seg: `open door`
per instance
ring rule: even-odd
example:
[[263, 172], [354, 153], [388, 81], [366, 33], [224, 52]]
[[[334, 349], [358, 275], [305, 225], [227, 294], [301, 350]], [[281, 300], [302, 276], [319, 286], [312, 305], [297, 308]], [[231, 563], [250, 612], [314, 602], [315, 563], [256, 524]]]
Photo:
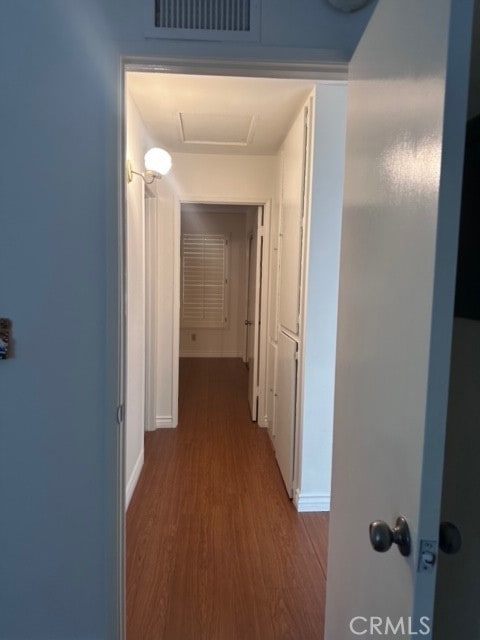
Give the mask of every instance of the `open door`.
[[[471, 23], [473, 4], [470, 0], [380, 0], [350, 65], [346, 173], [340, 283], [332, 500], [327, 589], [326, 640], [378, 636], [431, 638], [436, 572], [457, 245], [465, 127]], [[391, 535], [399, 517], [404, 516], [410, 532], [410, 552], [401, 526]]]
[[263, 207], [259, 207], [253, 231], [248, 240], [248, 279], [247, 302], [247, 317], [245, 321], [246, 329], [246, 355], [248, 370], [248, 398], [253, 422], [257, 420], [258, 408], [259, 365], [261, 302], [262, 272], [263, 244]]
[[276, 412], [275, 453], [279, 468], [289, 497], [293, 498], [294, 458], [296, 418], [297, 374], [297, 365], [298, 343], [282, 331], [280, 331], [278, 341], [278, 352], [276, 386]]

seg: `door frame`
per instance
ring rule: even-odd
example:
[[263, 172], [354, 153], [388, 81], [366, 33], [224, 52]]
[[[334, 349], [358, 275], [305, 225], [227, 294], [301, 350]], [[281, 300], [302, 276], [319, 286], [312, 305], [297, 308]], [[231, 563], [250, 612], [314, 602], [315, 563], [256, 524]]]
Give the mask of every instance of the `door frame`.
[[[173, 299], [175, 303], [173, 311], [172, 368], [171, 403], [171, 422], [163, 426], [175, 428], [178, 424], [178, 398], [180, 317], [179, 318], [180, 289], [180, 204], [176, 198], [174, 202], [173, 225], [173, 235], [176, 249], [173, 254]], [[146, 342], [147, 347], [145, 357], [146, 370], [145, 387], [145, 398], [146, 404], [145, 419], [145, 431], [154, 431], [162, 426], [157, 426], [148, 428], [147, 417], [154, 418], [150, 422], [154, 422], [156, 417], [153, 409], [156, 405], [156, 383], [158, 376], [156, 352], [157, 344], [157, 333], [153, 330], [150, 336], [145, 336], [151, 340]], [[158, 240], [158, 211], [154, 211], [151, 226], [152, 235], [147, 241], [149, 245], [146, 249], [145, 275], [146, 285], [151, 283], [150, 274], [156, 271], [157, 265], [156, 257], [159, 249]], [[157, 288], [146, 290], [145, 302], [147, 306], [146, 310], [149, 314], [145, 324], [151, 327], [157, 325], [159, 304]], [[152, 195], [150, 199], [156, 199], [157, 195]], [[145, 207], [145, 215], [147, 215], [147, 207]], [[145, 228], [147, 232], [147, 219]], [[147, 345], [150, 345], [150, 353]], [[148, 215], [152, 217], [152, 212]]]
[[[111, 402], [115, 407], [118, 431], [115, 441], [115, 451], [108, 451], [109, 467], [109, 484], [115, 497], [114, 504], [109, 503], [107, 495], [108, 513], [113, 515], [114, 522], [110, 530], [114, 537], [114, 575], [109, 575], [109, 582], [115, 594], [116, 609], [112, 614], [118, 640], [126, 640], [126, 522], [125, 499], [125, 425], [124, 416], [126, 377], [126, 310], [125, 305], [126, 283], [126, 216], [127, 212], [125, 176], [126, 148], [126, 85], [125, 80], [127, 72], [153, 72], [171, 74], [229, 76], [311, 80], [312, 82], [345, 83], [348, 76], [348, 64], [342, 60], [306, 62], [266, 62], [257, 59], [243, 60], [229, 58], [209, 59], [179, 58], [170, 56], [147, 58], [120, 55], [118, 59], [117, 127], [116, 144], [117, 153], [116, 164], [118, 204], [114, 228], [115, 241], [108, 244], [109, 264], [116, 266], [109, 273], [108, 317], [117, 320], [111, 334], [111, 366], [107, 371], [107, 387], [110, 391]], [[175, 198], [175, 207], [179, 214], [181, 203], [238, 204], [264, 206], [264, 226], [268, 224], [264, 237], [264, 257], [269, 254], [271, 201], [241, 200], [207, 197], [183, 193]], [[266, 406], [266, 372], [268, 339], [268, 303], [269, 281], [262, 288], [262, 305], [260, 341], [262, 346], [261, 391], [263, 399], [261, 407]], [[178, 224], [178, 249], [180, 249], [180, 233]], [[179, 301], [179, 277], [177, 277], [177, 292]], [[262, 426], [268, 426], [265, 421], [262, 415]]]
[[[246, 244], [247, 242], [246, 251], [245, 261], [246, 285], [246, 290], [244, 310], [245, 319], [248, 319], [249, 299], [250, 285], [249, 287], [250, 268], [250, 264], [251, 244], [253, 240], [253, 233], [249, 232], [246, 237]], [[248, 365], [248, 327], [249, 326], [245, 325], [244, 346], [244, 363]]]
[[[270, 201], [264, 205], [257, 205], [254, 223], [254, 229], [246, 235], [247, 248], [246, 253], [245, 304], [245, 319], [248, 320], [250, 290], [251, 246], [254, 236], [256, 236], [256, 243], [255, 266], [256, 276], [254, 302], [254, 319], [252, 335], [254, 344], [253, 349], [255, 353], [255, 342], [257, 342], [256, 359], [257, 383], [253, 382], [256, 387], [257, 406], [255, 410], [251, 407], [253, 421], [258, 423], [261, 407], [264, 412], [262, 426], [266, 426], [266, 402], [268, 347], [268, 326], [269, 278], [270, 274], [269, 269], [265, 270], [265, 260], [270, 261], [270, 225], [271, 205]], [[248, 365], [248, 346], [249, 326], [245, 324], [245, 333], [244, 362]]]

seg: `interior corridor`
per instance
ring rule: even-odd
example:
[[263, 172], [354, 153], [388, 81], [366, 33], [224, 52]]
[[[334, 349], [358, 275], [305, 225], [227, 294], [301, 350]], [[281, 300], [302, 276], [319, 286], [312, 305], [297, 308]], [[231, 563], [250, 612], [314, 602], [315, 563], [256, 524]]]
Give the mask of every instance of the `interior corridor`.
[[182, 358], [180, 362], [180, 408], [178, 428], [145, 433], [145, 465], [127, 514], [127, 640], [317, 640], [323, 637], [328, 519], [327, 514], [298, 514], [286, 494], [267, 431], [251, 422], [247, 399], [247, 371], [241, 359], [218, 359]]

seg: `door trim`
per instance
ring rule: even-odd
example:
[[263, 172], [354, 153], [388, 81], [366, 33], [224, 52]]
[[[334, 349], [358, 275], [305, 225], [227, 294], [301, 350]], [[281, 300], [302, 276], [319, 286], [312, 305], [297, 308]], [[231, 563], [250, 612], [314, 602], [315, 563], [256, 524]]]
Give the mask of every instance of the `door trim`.
[[310, 252], [310, 233], [312, 210], [312, 194], [313, 154], [313, 143], [314, 127], [313, 116], [315, 108], [316, 90], [309, 97], [304, 106], [305, 119], [305, 156], [302, 229], [301, 240], [301, 265], [299, 293], [299, 312], [300, 318], [298, 336], [299, 345], [298, 354], [297, 385], [297, 396], [301, 399], [297, 403], [295, 416], [296, 424], [294, 448], [294, 472], [293, 485], [295, 494], [300, 488], [301, 482], [303, 442], [304, 394], [305, 368], [305, 343], [307, 316], [308, 288], [308, 279], [310, 264], [309, 258]]
[[[251, 245], [253, 238], [253, 232], [249, 232], [246, 237], [247, 246], [246, 255], [245, 274], [246, 272], [245, 293], [245, 310], [244, 308], [245, 323], [248, 319], [249, 297], [250, 285], [249, 287], [250, 267], [250, 261]], [[245, 325], [244, 336], [244, 357], [243, 359], [248, 369], [248, 327], [249, 326]]]

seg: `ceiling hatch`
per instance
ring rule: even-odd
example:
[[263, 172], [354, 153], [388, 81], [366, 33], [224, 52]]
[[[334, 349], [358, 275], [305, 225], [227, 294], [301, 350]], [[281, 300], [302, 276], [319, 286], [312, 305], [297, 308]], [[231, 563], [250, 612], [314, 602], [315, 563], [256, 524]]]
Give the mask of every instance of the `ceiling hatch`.
[[144, 0], [146, 9], [146, 37], [152, 37], [174, 39], [197, 39], [226, 41], [231, 40], [239, 40], [258, 41], [260, 32], [259, 25], [259, 12], [260, 0]]
[[225, 114], [179, 113], [181, 135], [183, 142], [194, 144], [229, 145], [242, 146], [247, 146], [251, 141], [253, 137], [255, 125], [255, 116], [247, 114]]

